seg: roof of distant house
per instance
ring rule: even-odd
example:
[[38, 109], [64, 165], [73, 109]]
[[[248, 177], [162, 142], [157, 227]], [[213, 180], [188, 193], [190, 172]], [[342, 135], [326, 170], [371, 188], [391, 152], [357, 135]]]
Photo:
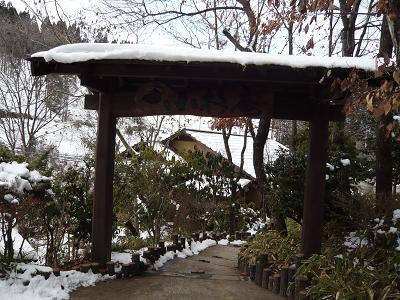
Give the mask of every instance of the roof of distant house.
[[[209, 131], [189, 129], [182, 129], [164, 141], [167, 141], [185, 135], [189, 136], [195, 140], [196, 140], [214, 152], [220, 154], [227, 159], [222, 133], [217, 131]], [[228, 142], [229, 144], [232, 157], [232, 161], [236, 166], [240, 166], [241, 158], [241, 153], [244, 141], [244, 135], [236, 134], [231, 134]], [[256, 177], [253, 164], [253, 139], [251, 136], [247, 136], [247, 143], [244, 155], [243, 171], [249, 175], [253, 180]], [[265, 147], [264, 158], [265, 161], [271, 161], [276, 160], [279, 149], [289, 149], [273, 139], [268, 139]]]

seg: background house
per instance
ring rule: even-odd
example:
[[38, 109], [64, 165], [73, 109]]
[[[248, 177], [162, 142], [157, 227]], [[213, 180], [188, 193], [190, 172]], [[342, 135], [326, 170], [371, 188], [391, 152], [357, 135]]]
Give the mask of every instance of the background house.
[[[190, 151], [199, 151], [205, 154], [221, 155], [227, 160], [227, 156], [222, 133], [215, 131], [209, 131], [189, 129], [186, 128], [178, 131], [163, 141], [166, 146], [178, 154]], [[244, 160], [243, 168], [239, 183], [242, 187], [242, 191], [237, 196], [244, 198], [245, 202], [249, 203], [253, 202], [257, 207], [261, 207], [261, 196], [256, 187], [256, 177], [253, 164], [253, 140], [251, 136], [247, 136], [247, 145], [243, 156]], [[244, 136], [239, 134], [231, 134], [228, 142], [232, 157], [232, 161], [235, 167], [235, 171], [240, 172], [241, 153], [244, 142]], [[278, 154], [278, 149], [288, 149], [273, 139], [268, 139], [267, 141], [264, 160], [267, 161], [275, 160]]]

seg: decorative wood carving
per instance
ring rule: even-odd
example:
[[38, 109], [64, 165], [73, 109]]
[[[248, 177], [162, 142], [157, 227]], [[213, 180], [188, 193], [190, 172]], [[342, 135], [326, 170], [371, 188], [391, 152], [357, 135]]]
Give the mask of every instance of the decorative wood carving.
[[[273, 96], [270, 94], [259, 94], [246, 87], [237, 87], [233, 86], [218, 88], [220, 87], [209, 86], [193, 88], [172, 88], [160, 82], [152, 82], [144, 84], [134, 93], [125, 94], [124, 98], [131, 97], [131, 104], [127, 111], [134, 115], [140, 116], [151, 115], [177, 115], [188, 114], [202, 116], [227, 117], [236, 117], [245, 115], [251, 117], [258, 117], [262, 115], [271, 115], [273, 106]], [[114, 107], [117, 112], [118, 107]]]

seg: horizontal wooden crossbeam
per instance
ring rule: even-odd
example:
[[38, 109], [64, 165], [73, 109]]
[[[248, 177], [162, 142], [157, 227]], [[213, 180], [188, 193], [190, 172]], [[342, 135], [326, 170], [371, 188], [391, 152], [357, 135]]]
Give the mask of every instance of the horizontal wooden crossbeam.
[[[132, 117], [156, 115], [189, 115], [219, 117], [237, 117], [244, 116], [256, 118], [266, 116], [277, 119], [284, 119], [309, 121], [313, 119], [320, 108], [321, 104], [316, 105], [314, 99], [307, 99], [305, 94], [302, 95], [290, 93], [271, 93], [260, 91], [256, 94], [250, 90], [243, 88], [210, 89], [172, 89], [160, 83], [153, 83], [143, 86], [135, 91], [112, 93], [112, 109], [114, 117]], [[344, 120], [343, 106], [339, 105], [324, 105], [329, 121], [337, 121]], [[99, 94], [86, 95], [85, 100], [85, 109], [92, 110], [97, 110], [99, 106]]]

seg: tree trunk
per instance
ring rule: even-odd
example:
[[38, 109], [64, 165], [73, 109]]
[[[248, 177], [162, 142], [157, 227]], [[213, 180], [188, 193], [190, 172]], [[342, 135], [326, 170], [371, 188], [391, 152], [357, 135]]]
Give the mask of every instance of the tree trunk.
[[[381, 127], [377, 126], [376, 131], [376, 209], [379, 214], [385, 214], [389, 212], [391, 208], [392, 190], [392, 169], [393, 165], [392, 152], [392, 142], [390, 138], [386, 138], [386, 126]], [[393, 46], [392, 38], [390, 32], [387, 18], [384, 18], [382, 25], [379, 53], [384, 56], [390, 57], [392, 56]], [[392, 121], [392, 115], [390, 114], [380, 120], [384, 125]]]
[[258, 187], [262, 195], [262, 205], [263, 211], [270, 215], [273, 221], [274, 229], [286, 235], [287, 230], [285, 220], [283, 215], [278, 211], [268, 202], [265, 187], [267, 183], [267, 178], [265, 173], [264, 164], [264, 151], [269, 131], [271, 120], [270, 118], [262, 118], [259, 122], [258, 130], [254, 137], [253, 148], [253, 163], [256, 175]]
[[290, 149], [293, 153], [296, 149], [296, 139], [298, 130], [297, 129], [297, 120], [293, 120], [292, 123], [292, 129], [290, 141]]
[[11, 220], [7, 220], [8, 225], [6, 229], [6, 232], [7, 238], [5, 242], [5, 256], [12, 260], [14, 255], [13, 241], [12, 236], [12, 218]]
[[[391, 14], [385, 16], [384, 21], [386, 21], [387, 29], [385, 29], [385, 34], [387, 30], [389, 32], [392, 43], [392, 49], [394, 48], [396, 63], [397, 67], [400, 67], [400, 2], [398, 1], [390, 0], [389, 3]], [[382, 37], [387, 38], [382, 32], [381, 37], [381, 47], [382, 45]], [[383, 28], [384, 24], [382, 24]]]
[[[340, 5], [340, 9], [341, 19], [343, 24], [343, 28], [341, 37], [342, 47], [342, 57], [353, 57], [356, 43], [355, 42], [355, 30], [357, 15], [361, 2], [361, 0], [355, 0], [352, 7], [349, 5], [347, 0], [339, 0]], [[342, 145], [344, 144], [344, 122], [338, 122], [334, 124], [333, 141], [335, 144]]]
[[228, 133], [224, 127], [222, 131], [223, 135], [223, 138], [225, 150], [227, 157], [227, 158], [230, 163], [232, 163], [232, 157], [230, 148], [229, 143], [229, 139], [231, 134], [232, 128], [231, 126], [228, 131]]
[[352, 6], [350, 6], [347, 0], [339, 0], [340, 6], [341, 19], [343, 24], [342, 37], [341, 35], [342, 47], [342, 56], [349, 57], [353, 56], [355, 48], [355, 33], [357, 14], [362, 0], [355, 0]]
[[[392, 151], [392, 142], [390, 137], [386, 137], [386, 130], [385, 126], [381, 127], [382, 128], [377, 127], [376, 142], [376, 209], [379, 214], [388, 214], [393, 209], [392, 196], [392, 168], [393, 164]], [[387, 119], [386, 117], [384, 121], [383, 119], [384, 124], [387, 124]]]
[[[292, 130], [290, 140], [290, 149], [292, 152], [295, 151], [296, 145], [295, 146], [296, 141], [297, 131], [297, 120], [292, 120]], [[289, 51], [289, 55], [293, 55], [293, 23], [289, 23], [288, 28], [288, 37]]]

